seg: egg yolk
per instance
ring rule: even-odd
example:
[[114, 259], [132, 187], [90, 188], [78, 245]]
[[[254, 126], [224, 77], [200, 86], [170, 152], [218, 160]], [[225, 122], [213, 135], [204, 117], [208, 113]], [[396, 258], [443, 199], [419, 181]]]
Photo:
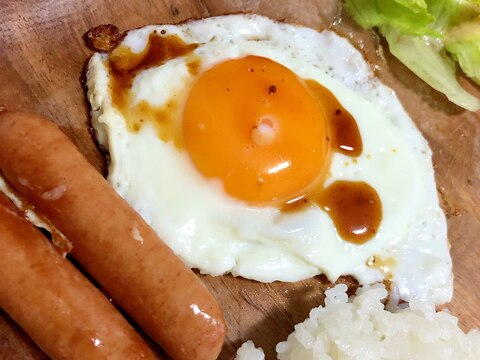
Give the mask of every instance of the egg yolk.
[[266, 58], [255, 56], [246, 57], [225, 61], [200, 74], [191, 88], [185, 103], [183, 117], [183, 133], [186, 149], [199, 172], [207, 178], [220, 178], [226, 192], [237, 198], [253, 204], [271, 204], [286, 203], [305, 196], [312, 187], [323, 182], [330, 161], [329, 132], [324, 107], [304, 81], [283, 65]]

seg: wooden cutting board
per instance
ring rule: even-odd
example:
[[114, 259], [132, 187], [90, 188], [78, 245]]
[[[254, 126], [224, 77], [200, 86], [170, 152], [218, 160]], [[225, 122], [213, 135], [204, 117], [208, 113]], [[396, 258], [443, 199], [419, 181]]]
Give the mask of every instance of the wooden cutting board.
[[[89, 131], [89, 109], [81, 84], [82, 72], [91, 53], [84, 45], [82, 35], [89, 29], [99, 24], [112, 23], [124, 30], [153, 23], [176, 23], [187, 19], [239, 12], [252, 12], [318, 29], [330, 27], [350, 39], [355, 46], [361, 49], [379, 77], [397, 92], [399, 98], [428, 140], [433, 150], [438, 187], [447, 216], [455, 276], [454, 300], [447, 307], [460, 318], [462, 328], [480, 327], [480, 296], [477, 291], [480, 281], [480, 238], [480, 123], [479, 114], [470, 113], [448, 102], [442, 95], [431, 89], [391, 56], [385, 43], [370, 32], [363, 31], [342, 15], [338, 21], [339, 9], [337, 1], [280, 1], [276, 2], [256, 0], [234, 1], [202, 0], [141, 1], [137, 0], [32, 0], [16, 1], [0, 0], [0, 104], [12, 110], [26, 110], [38, 113], [57, 122], [96, 168], [105, 174], [105, 162]], [[228, 276], [215, 277], [200, 276], [222, 305], [229, 331], [220, 359], [232, 359], [238, 345], [249, 339], [265, 349], [268, 359], [274, 359], [274, 344], [285, 339], [293, 329], [293, 325], [304, 320], [312, 307], [322, 304], [324, 290], [329, 283], [322, 276], [296, 283], [278, 283], [264, 284]], [[0, 359], [45, 359], [46, 357], [12, 320], [0, 312]]]

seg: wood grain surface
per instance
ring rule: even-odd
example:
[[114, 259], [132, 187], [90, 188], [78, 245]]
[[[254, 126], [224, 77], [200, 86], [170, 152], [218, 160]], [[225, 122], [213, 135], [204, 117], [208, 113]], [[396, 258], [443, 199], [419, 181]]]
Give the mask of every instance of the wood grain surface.
[[[468, 112], [450, 103], [440, 94], [428, 87], [389, 54], [387, 45], [372, 33], [360, 29], [339, 12], [337, 1], [280, 1], [276, 2], [255, 0], [235, 1], [201, 0], [82, 0], [32, 0], [16, 1], [0, 0], [0, 104], [11, 110], [26, 110], [35, 112], [58, 123], [95, 167], [105, 173], [104, 158], [89, 133], [89, 109], [81, 83], [83, 69], [91, 53], [84, 45], [82, 34], [98, 24], [113, 23], [123, 30], [154, 23], [175, 23], [186, 19], [240, 12], [252, 12], [291, 22], [303, 24], [318, 29], [330, 27], [348, 38], [356, 47], [360, 48], [383, 82], [395, 90], [401, 101], [429, 142], [433, 151], [437, 182], [443, 206], [448, 216], [449, 234], [454, 265], [455, 283], [454, 300], [446, 306], [460, 318], [460, 324], [465, 329], [480, 326], [480, 306], [478, 288], [480, 284], [480, 248], [479, 244], [480, 224], [480, 120], [478, 114]], [[319, 277], [296, 283], [278, 283], [264, 284], [228, 276], [215, 277], [200, 276], [222, 305], [229, 331], [220, 359], [232, 359], [238, 345], [249, 339], [264, 348], [268, 359], [273, 359], [275, 343], [284, 340], [293, 329], [293, 325], [304, 320], [312, 307], [317, 306], [323, 302], [323, 290], [329, 285], [325, 278]], [[0, 358], [26, 360], [47, 358], [13, 321], [0, 311]]]

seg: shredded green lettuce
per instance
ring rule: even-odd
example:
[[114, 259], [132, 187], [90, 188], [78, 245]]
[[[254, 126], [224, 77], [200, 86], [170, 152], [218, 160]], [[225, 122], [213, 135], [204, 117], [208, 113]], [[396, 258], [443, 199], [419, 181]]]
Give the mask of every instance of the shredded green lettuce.
[[475, 21], [473, 22], [467, 22], [453, 28], [445, 35], [445, 46], [447, 50], [451, 55], [453, 59], [457, 61], [465, 74], [478, 84], [480, 84], [480, 21]]
[[384, 25], [391, 25], [398, 29], [405, 34], [424, 35], [422, 34], [437, 35], [437, 32], [430, 26], [435, 19], [428, 11], [426, 3], [420, 0], [393, 0], [389, 1], [381, 0], [351, 0], [345, 2], [345, 7], [355, 21], [365, 28], [378, 27]]
[[456, 62], [467, 76], [480, 85], [480, 1], [470, 0], [345, 0], [345, 8], [355, 21], [365, 28], [377, 28], [388, 42], [391, 53], [401, 61], [413, 72], [432, 87], [446, 95], [450, 101], [470, 111], [476, 111], [480, 109], [480, 100], [468, 92], [461, 86], [456, 77], [457, 71]]

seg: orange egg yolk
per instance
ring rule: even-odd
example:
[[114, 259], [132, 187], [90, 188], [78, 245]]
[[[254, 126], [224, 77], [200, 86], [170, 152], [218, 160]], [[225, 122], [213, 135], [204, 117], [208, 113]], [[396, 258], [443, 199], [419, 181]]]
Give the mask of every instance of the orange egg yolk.
[[269, 59], [256, 56], [246, 57], [225, 61], [202, 73], [193, 84], [185, 103], [183, 118], [183, 134], [186, 148], [195, 166], [204, 177], [221, 179], [226, 192], [237, 198], [253, 204], [272, 204], [286, 203], [305, 196], [310, 189], [324, 180], [330, 160], [329, 131], [324, 107], [304, 81], [286, 67]]

